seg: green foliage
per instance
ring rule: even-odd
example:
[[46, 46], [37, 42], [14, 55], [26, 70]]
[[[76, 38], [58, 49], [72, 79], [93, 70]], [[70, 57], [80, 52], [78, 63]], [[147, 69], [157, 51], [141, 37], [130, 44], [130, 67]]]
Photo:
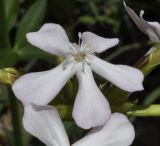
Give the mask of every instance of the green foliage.
[[21, 0], [5, 0], [5, 7], [6, 21], [7, 25], [6, 23], [7, 27], [7, 31], [9, 32], [14, 25], [15, 25], [18, 14], [19, 7], [20, 1]]
[[21, 21], [18, 28], [15, 42], [15, 48], [18, 48], [24, 46], [26, 41], [25, 42], [26, 38], [25, 37], [27, 32], [30, 32], [38, 28], [38, 27], [41, 23], [44, 17], [46, 5], [46, 0], [37, 0], [29, 9]]
[[55, 59], [57, 58], [52, 55], [37, 48], [30, 45], [25, 45], [27, 46], [22, 47], [14, 52], [18, 55], [19, 59], [26, 60], [27, 60], [27, 61], [35, 58], [38, 59], [42, 59], [52, 63], [55, 61], [53, 60], [57, 60]]
[[157, 88], [150, 93], [145, 99], [143, 103], [145, 104], [143, 105], [149, 105], [153, 103], [159, 98], [160, 98], [160, 87]]

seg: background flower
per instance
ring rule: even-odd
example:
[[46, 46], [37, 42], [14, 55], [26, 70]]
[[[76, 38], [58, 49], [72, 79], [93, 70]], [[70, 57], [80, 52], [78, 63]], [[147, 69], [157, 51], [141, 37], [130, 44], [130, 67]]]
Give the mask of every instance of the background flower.
[[[63, 146], [68, 146], [70, 145], [69, 140], [66, 133], [61, 120], [58, 113], [55, 108], [48, 106], [38, 106], [31, 104], [33, 105], [28, 105], [25, 107], [23, 119], [23, 124], [25, 129], [34, 136], [41, 140], [44, 144], [48, 146], [55, 145], [60, 146], [65, 145]], [[117, 113], [113, 114], [112, 114], [110, 119], [106, 122], [104, 126], [93, 129], [83, 138], [71, 145], [74, 146], [98, 146], [96, 145], [105, 146], [130, 146], [133, 141], [135, 136], [134, 129], [133, 127], [125, 116], [121, 114]]]

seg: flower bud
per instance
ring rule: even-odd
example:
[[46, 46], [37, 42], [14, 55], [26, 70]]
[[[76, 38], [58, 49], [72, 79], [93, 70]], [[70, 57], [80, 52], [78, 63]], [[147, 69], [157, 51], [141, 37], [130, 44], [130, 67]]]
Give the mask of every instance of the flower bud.
[[0, 69], [0, 83], [11, 85], [12, 85], [17, 78], [20, 77], [20, 74], [16, 69], [12, 68], [2, 68], [4, 69]]

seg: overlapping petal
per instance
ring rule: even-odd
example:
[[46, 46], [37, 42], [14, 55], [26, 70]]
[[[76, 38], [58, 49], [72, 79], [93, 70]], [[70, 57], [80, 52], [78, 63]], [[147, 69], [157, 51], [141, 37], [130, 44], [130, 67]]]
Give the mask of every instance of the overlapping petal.
[[62, 122], [57, 111], [54, 107], [46, 106], [37, 106], [33, 104], [26, 106], [24, 111], [23, 122], [24, 127], [26, 131], [27, 131], [31, 134], [36, 137], [46, 145], [49, 146], [70, 146], [67, 134], [66, 133]]
[[111, 118], [108, 120], [104, 126], [105, 127], [100, 128], [98, 131], [96, 130], [87, 135], [83, 138], [72, 145], [73, 146], [127, 146], [131, 145], [134, 139], [135, 135], [134, 129], [130, 122], [129, 121], [124, 115], [117, 113], [113, 114], [112, 114]]
[[82, 41], [89, 46], [90, 50], [91, 48], [93, 52], [101, 53], [102, 52], [112, 47], [113, 47], [119, 43], [119, 39], [115, 38], [109, 38], [111, 39], [107, 38], [101, 37], [93, 33], [89, 32], [86, 32], [82, 33]]
[[33, 44], [32, 45], [37, 47], [45, 51], [55, 55], [64, 57], [65, 55], [66, 54], [70, 52], [70, 48], [71, 44], [70, 44], [69, 40], [65, 31], [60, 25], [52, 23], [47, 23], [42, 26], [39, 31], [35, 32], [28, 33], [26, 36], [29, 43]]
[[[25, 130], [29, 132], [31, 134], [36, 137], [41, 141], [48, 146], [70, 146], [69, 141], [63, 125], [61, 120], [56, 109], [54, 107], [46, 106], [39, 106], [32, 104], [25, 107], [23, 119], [23, 123]], [[133, 127], [127, 118], [127, 117], [122, 114], [116, 113], [111, 115], [110, 119], [100, 128], [91, 130], [86, 136], [75, 143], [71, 146], [98, 146], [96, 145], [103, 146], [127, 146], [131, 145], [134, 139], [135, 135], [134, 129]]]
[[124, 65], [114, 65], [108, 62], [104, 61], [103, 60], [96, 57], [97, 56], [92, 55], [91, 57], [92, 57], [90, 61], [92, 68], [95, 72], [107, 80], [111, 82], [123, 90], [130, 92], [138, 91], [143, 90], [143, 86], [142, 84], [144, 77], [144, 76], [141, 71], [135, 68]]
[[13, 85], [12, 88], [14, 92], [14, 93], [19, 100], [21, 100], [24, 105], [31, 104], [29, 103], [34, 103], [40, 105], [44, 105], [49, 103], [52, 99], [56, 97], [56, 96], [69, 79], [70, 79], [75, 72], [75, 69], [74, 69], [72, 64], [68, 64], [66, 68], [64, 69], [63, 63], [53, 69], [52, 70], [35, 73], [31, 73], [24, 75], [17, 80], [16, 81]]
[[86, 63], [84, 67], [84, 73], [81, 68], [79, 69], [81, 70], [77, 71], [77, 75], [79, 83], [79, 88], [78, 93], [75, 100], [73, 111], [73, 117], [77, 125], [85, 129], [89, 129], [89, 128], [98, 126], [103, 125], [104, 125], [110, 116], [111, 113], [109, 105], [106, 99], [97, 86], [94, 80], [92, 72], [90, 66], [89, 67]]

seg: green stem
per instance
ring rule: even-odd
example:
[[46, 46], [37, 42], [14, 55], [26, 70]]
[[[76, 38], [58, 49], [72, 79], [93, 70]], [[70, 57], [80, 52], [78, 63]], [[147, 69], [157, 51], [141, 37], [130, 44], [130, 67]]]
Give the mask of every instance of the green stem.
[[7, 27], [6, 23], [6, 19], [5, 8], [5, 4], [4, 0], [0, 0], [0, 7], [1, 5], [0, 10], [0, 16], [1, 20], [0, 25], [0, 37], [2, 46], [0, 47], [9, 48], [10, 48], [10, 43], [7, 30], [6, 25]]
[[139, 117], [156, 117], [160, 116], [160, 105], [159, 104], [155, 105], [157, 104], [148, 106], [144, 105], [136, 105], [135, 108], [134, 106], [135, 110], [128, 111], [127, 114], [128, 116]]
[[19, 104], [17, 100], [13, 94], [12, 92], [9, 97], [10, 107], [11, 108], [12, 120], [14, 131], [14, 140], [15, 146], [23, 146], [22, 130], [21, 121], [19, 108]]

